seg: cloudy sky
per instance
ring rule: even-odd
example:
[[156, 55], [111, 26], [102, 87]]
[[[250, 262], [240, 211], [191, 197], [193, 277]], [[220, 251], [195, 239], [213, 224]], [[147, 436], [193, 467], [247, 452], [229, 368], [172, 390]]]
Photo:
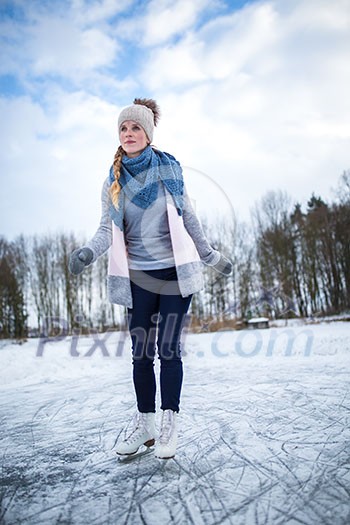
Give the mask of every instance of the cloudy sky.
[[330, 201], [342, 171], [350, 168], [350, 0], [144, 0], [0, 0], [0, 113], [1, 233], [10, 239], [21, 233], [28, 234], [64, 231], [90, 236], [97, 227], [100, 211], [100, 190], [118, 145], [117, 118], [120, 108], [130, 104], [135, 96], [156, 98], [161, 108], [162, 116], [153, 141], [159, 148], [174, 154], [183, 165], [188, 188], [199, 210], [232, 211], [242, 220], [248, 220], [251, 207], [269, 190], [284, 190], [304, 205], [313, 192]]

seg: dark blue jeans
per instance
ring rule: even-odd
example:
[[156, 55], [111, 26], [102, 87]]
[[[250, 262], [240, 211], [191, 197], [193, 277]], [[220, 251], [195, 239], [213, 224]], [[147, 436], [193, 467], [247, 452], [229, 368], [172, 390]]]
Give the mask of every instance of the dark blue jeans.
[[163, 269], [142, 271], [136, 270], [130, 270], [131, 286], [133, 301], [133, 308], [128, 310], [129, 328], [132, 340], [133, 360], [133, 378], [137, 401], [138, 411], [143, 412], [155, 412], [156, 381], [154, 371], [154, 361], [157, 346], [160, 365], [161, 410], [172, 409], [178, 413], [183, 375], [180, 344], [181, 333], [191, 301], [192, 295], [184, 298], [180, 295], [175, 267]]

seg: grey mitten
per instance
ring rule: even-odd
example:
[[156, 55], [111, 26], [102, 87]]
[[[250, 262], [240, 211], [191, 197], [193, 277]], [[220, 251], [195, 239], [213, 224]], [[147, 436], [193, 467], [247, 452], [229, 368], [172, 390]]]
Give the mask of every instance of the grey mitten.
[[93, 258], [93, 251], [89, 248], [85, 247], [81, 248], [75, 250], [71, 253], [68, 266], [70, 271], [73, 275], [77, 275], [81, 273], [84, 269], [84, 268], [90, 264]]
[[220, 257], [219, 262], [212, 266], [219, 272], [226, 276], [230, 275], [232, 272], [233, 266], [230, 260], [223, 255], [224, 254], [220, 254]]

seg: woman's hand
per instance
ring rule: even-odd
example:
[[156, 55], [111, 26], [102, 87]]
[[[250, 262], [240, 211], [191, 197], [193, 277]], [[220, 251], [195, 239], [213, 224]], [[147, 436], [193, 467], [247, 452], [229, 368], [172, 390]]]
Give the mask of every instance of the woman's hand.
[[73, 275], [77, 275], [81, 273], [84, 269], [84, 268], [90, 264], [93, 258], [93, 251], [89, 248], [85, 247], [81, 248], [75, 250], [71, 253], [68, 266], [70, 271]]
[[232, 273], [233, 267], [232, 262], [226, 257], [222, 254], [220, 254], [220, 258], [219, 261], [212, 267], [215, 269], [220, 273], [221, 273], [226, 276], [230, 275]]

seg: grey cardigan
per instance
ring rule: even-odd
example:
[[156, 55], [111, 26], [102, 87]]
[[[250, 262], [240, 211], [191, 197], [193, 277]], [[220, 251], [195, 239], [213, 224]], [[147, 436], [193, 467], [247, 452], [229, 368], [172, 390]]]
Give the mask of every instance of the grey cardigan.
[[[194, 211], [188, 195], [185, 189], [184, 198], [183, 216], [171, 213], [172, 197], [166, 191], [168, 203], [168, 214], [170, 233], [172, 238], [175, 263], [180, 291], [183, 297], [193, 294], [203, 288], [202, 262], [212, 267], [219, 262], [221, 254], [212, 248], [206, 238], [201, 225]], [[110, 260], [107, 286], [109, 299], [112, 303], [119, 304], [132, 308], [132, 299], [129, 275], [113, 270], [113, 260], [120, 259], [125, 259], [125, 265], [127, 256], [124, 240], [124, 234], [115, 225], [112, 221], [109, 210], [112, 205], [109, 189], [110, 188], [109, 177], [104, 182], [101, 195], [102, 209], [100, 224], [95, 234], [85, 246], [91, 249], [93, 253], [92, 263], [110, 248]], [[184, 262], [184, 253], [177, 257], [177, 249], [179, 238], [181, 242], [190, 241], [197, 255]], [[178, 223], [173, 227], [174, 216]]]

